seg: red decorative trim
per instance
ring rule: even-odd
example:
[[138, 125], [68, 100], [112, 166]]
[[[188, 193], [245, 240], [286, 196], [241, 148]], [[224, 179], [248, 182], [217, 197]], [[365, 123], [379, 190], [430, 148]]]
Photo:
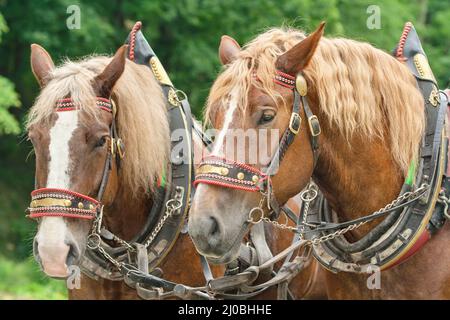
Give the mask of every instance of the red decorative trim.
[[287, 84], [283, 82], [278, 80], [275, 77], [274, 81], [275, 83], [285, 87], [289, 89], [294, 89], [295, 87], [295, 86]]
[[111, 103], [110, 100], [111, 99], [102, 98], [104, 97], [96, 97], [97, 100], [105, 102], [109, 104]]
[[31, 192], [31, 196], [34, 197], [39, 196], [40, 193], [57, 193], [68, 194], [72, 196], [80, 198], [94, 203], [98, 205], [100, 202], [88, 196], [70, 190], [54, 188], [41, 188], [35, 190]]
[[401, 36], [399, 42], [397, 49], [396, 56], [398, 60], [404, 61], [403, 52], [405, 43], [408, 35], [412, 27], [413, 26], [411, 22], [407, 22], [405, 25]]
[[254, 192], [259, 191], [259, 188], [257, 187], [249, 187], [237, 185], [219, 181], [204, 179], [196, 179], [194, 182], [194, 186], [196, 186], [200, 183], [203, 183], [213, 185], [230, 188], [246, 191]]
[[136, 32], [140, 30], [142, 26], [142, 22], [141, 21], [137, 21], [133, 27], [130, 34], [129, 51], [129, 59], [132, 61], [134, 61], [135, 55], [134, 57], [134, 53], [136, 38]]
[[86, 215], [74, 214], [59, 212], [43, 212], [41, 213], [37, 213], [29, 214], [28, 217], [31, 218], [50, 217], [62, 217], [75, 218], [86, 219], [91, 220], [95, 218], [95, 215]]
[[224, 187], [246, 191], [255, 192], [260, 191], [260, 182], [268, 178], [267, 175], [258, 169], [243, 163], [241, 163], [221, 157], [213, 155], [203, 158], [200, 167], [203, 165], [214, 165], [221, 166], [225, 168], [239, 168], [246, 171], [251, 174], [257, 175], [259, 177], [259, 181], [255, 183], [255, 182], [247, 180], [242, 180], [238, 179], [228, 176], [224, 176], [216, 174], [210, 173], [203, 173], [197, 174], [194, 183], [194, 187], [201, 183], [209, 184]]
[[278, 70], [276, 70], [276, 74], [274, 80], [275, 83], [283, 86], [290, 89], [294, 89], [295, 87], [295, 76], [293, 76], [291, 75]]
[[[233, 183], [240, 184], [249, 185], [253, 185], [256, 184], [251, 181], [241, 180], [235, 178], [223, 176], [221, 176], [214, 174], [202, 173], [204, 174], [198, 174], [197, 177], [202, 177], [215, 179], [228, 181]], [[259, 191], [259, 188], [258, 189]]]
[[[57, 101], [56, 106], [56, 112], [72, 111], [80, 109], [75, 105], [75, 104], [71, 98], [65, 98]], [[108, 112], [112, 113], [112, 105], [111, 100], [100, 97], [96, 97], [96, 105], [101, 109]]]
[[281, 76], [290, 80], [295, 81], [296, 77], [292, 75], [285, 73], [279, 70], [276, 70], [276, 73]]
[[266, 176], [263, 172], [258, 169], [243, 163], [237, 162], [233, 160], [226, 159], [225, 157], [221, 157], [212, 155], [208, 156], [207, 156], [202, 159], [202, 164], [210, 159], [215, 159], [226, 162], [225, 163], [225, 164], [229, 164], [240, 167], [246, 170], [264, 177]]
[[431, 236], [428, 230], [424, 230], [420, 236], [417, 239], [411, 248], [405, 253], [400, 257], [400, 259], [393, 264], [384, 270], [387, 270], [391, 268], [404, 262], [413, 255], [420, 250], [431, 237]]
[[[96, 215], [99, 208], [100, 202], [90, 197], [74, 191], [64, 189], [52, 188], [41, 188], [31, 192], [32, 203], [30, 208], [27, 210], [31, 213], [27, 216], [30, 218], [36, 218], [48, 216], [57, 217], [62, 217], [86, 219], [93, 219]], [[70, 202], [72, 203], [68, 208], [60, 205], [40, 206], [33, 206], [33, 201], [38, 201], [46, 198], [53, 198], [74, 201], [81, 201], [89, 203], [89, 206], [93, 205], [93, 208], [78, 208], [76, 203]]]

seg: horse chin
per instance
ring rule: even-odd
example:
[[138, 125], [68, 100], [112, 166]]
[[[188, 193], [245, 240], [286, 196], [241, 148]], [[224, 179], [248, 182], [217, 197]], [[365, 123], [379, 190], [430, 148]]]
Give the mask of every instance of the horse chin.
[[218, 265], [219, 264], [227, 264], [237, 259], [239, 256], [240, 243], [240, 239], [236, 239], [239, 240], [239, 241], [236, 241], [232, 247], [224, 254], [220, 256], [212, 255], [204, 255], [210, 263]]

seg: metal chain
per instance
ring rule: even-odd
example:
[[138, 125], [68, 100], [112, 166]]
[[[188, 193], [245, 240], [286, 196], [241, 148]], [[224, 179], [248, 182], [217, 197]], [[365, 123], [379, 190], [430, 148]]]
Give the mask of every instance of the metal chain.
[[448, 212], [448, 210], [450, 202], [450, 198], [448, 198], [445, 194], [444, 190], [441, 190], [439, 194], [438, 199], [437, 201], [443, 204], [444, 205], [444, 209], [443, 213], [447, 220], [450, 220], [450, 216]]
[[151, 244], [158, 234], [159, 232], [162, 228], [167, 220], [168, 219], [176, 212], [181, 208], [182, 204], [183, 203], [179, 200], [174, 198], [166, 202], [166, 209], [165, 213], [163, 217], [158, 223], [155, 228], [152, 232], [150, 236], [147, 240], [143, 245], [146, 249]]
[[[96, 250], [110, 262], [120, 271], [125, 264], [112, 257], [101, 245], [101, 228], [103, 216], [103, 205], [93, 223], [92, 231], [88, 238], [87, 245], [89, 249]], [[185, 190], [177, 190], [175, 197], [166, 202], [166, 209], [162, 219], [158, 223], [145, 243], [143, 244], [145, 248], [148, 248], [163, 227], [166, 221], [182, 207], [182, 198]], [[113, 236], [112, 240], [126, 247], [129, 252], [132, 252], [136, 251], [132, 244], [114, 235]]]
[[[395, 199], [384, 207], [374, 212], [370, 215], [368, 217], [382, 213], [389, 210], [405, 201], [420, 195], [430, 187], [426, 184], [422, 184], [419, 188], [414, 191], [410, 191], [406, 192]], [[309, 240], [307, 244], [317, 245], [321, 243], [335, 238], [342, 235], [347, 232], [358, 228], [363, 225], [367, 223], [372, 220], [366, 220], [358, 223], [352, 224], [342, 229], [340, 229], [332, 233], [316, 238]]]
[[311, 181], [309, 184], [307, 189], [301, 192], [300, 196], [304, 206], [303, 215], [301, 224], [300, 229], [300, 234], [299, 239], [304, 241], [304, 237], [305, 227], [307, 223], [307, 219], [310, 206], [311, 202], [316, 199], [316, 198], [318, 194], [317, 186]]
[[[260, 201], [259, 205], [251, 210], [249, 214], [248, 221], [253, 224], [256, 224], [262, 221], [271, 224], [280, 229], [287, 230], [294, 232], [299, 232], [298, 226], [292, 226], [288, 225], [288, 220], [286, 217], [286, 222], [281, 223], [276, 220], [271, 220], [269, 217], [265, 216], [262, 208], [265, 201], [268, 197], [264, 194]], [[312, 182], [310, 182], [305, 190], [301, 192], [300, 196], [305, 208], [303, 212], [304, 214], [302, 224], [302, 228], [301, 232], [303, 232], [306, 224], [307, 215], [309, 210], [310, 203], [317, 197], [318, 193], [316, 185]], [[255, 213], [259, 214], [259, 218], [254, 216]], [[303, 234], [300, 239], [303, 239]], [[269, 203], [269, 201], [266, 202]]]
[[[282, 230], [289, 230], [293, 232], [299, 232], [299, 226], [290, 226], [286, 223], [282, 224], [277, 221], [271, 221], [268, 217], [264, 216], [261, 204], [264, 202], [264, 197], [260, 203], [259, 207], [253, 208], [250, 212], [248, 222], [255, 224], [259, 223], [262, 221], [269, 223]], [[390, 210], [399, 205], [405, 201], [420, 195], [430, 187], [426, 184], [423, 184], [414, 191], [410, 191], [406, 192], [395, 199], [384, 207], [374, 212], [370, 215], [368, 217], [380, 214]], [[366, 220], [352, 224], [344, 228], [336, 230], [335, 232], [316, 238], [309, 240], [308, 244], [316, 245], [322, 242], [330, 240], [342, 235], [347, 232], [351, 231], [358, 228], [372, 220]], [[311, 185], [301, 193], [302, 201], [305, 201], [305, 216], [303, 217], [301, 233], [301, 239], [303, 239], [304, 228], [307, 223], [306, 220], [306, 216], [309, 209], [310, 202], [314, 200], [317, 196], [317, 191]], [[254, 215], [255, 211], [261, 214], [261, 216], [255, 219]], [[311, 191], [315, 192], [313, 196], [307, 197], [307, 196]], [[450, 199], [448, 199], [448, 203], [450, 203]]]

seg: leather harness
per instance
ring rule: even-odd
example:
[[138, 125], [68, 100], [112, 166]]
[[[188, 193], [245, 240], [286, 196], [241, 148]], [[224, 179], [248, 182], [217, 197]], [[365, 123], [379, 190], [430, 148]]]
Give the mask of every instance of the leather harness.
[[[115, 105], [112, 99], [97, 98], [97, 105], [103, 110], [114, 113], [110, 130], [111, 146], [106, 161], [102, 180], [96, 199], [69, 190], [41, 189], [33, 191], [29, 211], [32, 218], [58, 215], [73, 218], [94, 219], [93, 236], [88, 239], [88, 248], [81, 264], [83, 272], [94, 279], [124, 280], [127, 284], [136, 289], [139, 296], [145, 299], [158, 299], [163, 297], [158, 290], [169, 291], [178, 297], [212, 299], [210, 292], [219, 293], [222, 298], [239, 299], [253, 297], [273, 285], [279, 285], [278, 298], [287, 298], [287, 283], [306, 265], [304, 260], [289, 261], [295, 251], [307, 242], [302, 237], [312, 240], [358, 222], [369, 221], [387, 214], [386, 219], [360, 241], [348, 243], [343, 236], [312, 244], [314, 255], [323, 266], [332, 271], [365, 272], [369, 265], [376, 265], [384, 269], [401, 262], [418, 250], [434, 232], [444, 225], [447, 207], [450, 203], [450, 179], [445, 173], [448, 141], [444, 128], [444, 118], [447, 105], [447, 97], [438, 91], [414, 28], [407, 24], [396, 52], [397, 58], [406, 62], [412, 68], [426, 102], [427, 128], [420, 151], [420, 159], [413, 182], [405, 183], [401, 195], [422, 185], [429, 186], [424, 193], [378, 214], [366, 216], [347, 222], [337, 223], [324, 197], [314, 204], [320, 207], [316, 214], [309, 214], [303, 203], [299, 217], [286, 207], [280, 207], [273, 194], [271, 180], [286, 152], [300, 130], [301, 118], [299, 112], [302, 105], [308, 124], [315, 166], [318, 156], [320, 128], [319, 121], [308, 106], [306, 81], [301, 73], [295, 77], [278, 70], [273, 82], [293, 90], [294, 100], [290, 121], [280, 140], [279, 146], [267, 169], [263, 171], [245, 164], [218, 157], [206, 157], [201, 163], [194, 185], [202, 183], [254, 192], [261, 192], [267, 199], [267, 206], [273, 214], [269, 217], [275, 220], [282, 211], [298, 226], [292, 245], [281, 253], [265, 261], [259, 261], [259, 268], [250, 266], [245, 271], [213, 279], [207, 261], [202, 258], [207, 287], [191, 288], [162, 279], [158, 265], [170, 250], [184, 224], [192, 191], [191, 184], [193, 177], [192, 128], [208, 146], [212, 141], [193, 124], [187, 97], [180, 98], [160, 62], [140, 31], [141, 24], [137, 23], [128, 37], [130, 59], [139, 64], [149, 66], [162, 88], [167, 98], [171, 132], [181, 128], [182, 135], [171, 140], [171, 152], [178, 143], [185, 143], [184, 153], [175, 157], [168, 166], [166, 177], [167, 182], [158, 188], [154, 199], [163, 199], [154, 202], [147, 222], [138, 235], [130, 242], [121, 240], [101, 225], [102, 210], [101, 199], [107, 183], [113, 160], [119, 165], [125, 149], [116, 129], [115, 118]], [[261, 285], [248, 286], [258, 277], [259, 270], [272, 270], [273, 264], [285, 257], [283, 266], [278, 273], [272, 272], [273, 278]], [[250, 215], [245, 227], [251, 224], [256, 224], [252, 229], [262, 228], [263, 211], [259, 207], [260, 216]], [[57, 112], [70, 111], [75, 107], [69, 97], [58, 102]], [[226, 293], [231, 289], [240, 288], [244, 283], [246, 291], [240, 294]], [[119, 242], [120, 246], [112, 247], [106, 241]], [[254, 260], [250, 251], [248, 261]], [[255, 233], [254, 238], [261, 236]]]
[[[130, 270], [140, 269], [160, 276], [161, 272], [157, 267], [173, 246], [185, 222], [192, 190], [191, 186], [193, 178], [192, 121], [190, 107], [186, 96], [180, 98], [155, 54], [139, 30], [141, 26], [140, 21], [134, 27], [127, 40], [130, 43], [128, 57], [135, 62], [149, 67], [160, 84], [166, 97], [171, 132], [181, 133], [171, 137], [171, 158], [165, 174], [165, 183], [157, 188], [147, 221], [139, 233], [130, 241], [124, 241], [105, 228], [101, 223], [103, 208], [101, 201], [112, 167], [112, 161], [116, 160], [119, 166], [124, 154], [124, 145], [116, 129], [116, 111], [113, 99], [97, 98], [97, 106], [103, 110], [113, 114], [113, 120], [110, 129], [111, 144], [105, 164], [101, 183], [95, 199], [69, 190], [50, 189], [46, 188], [33, 191], [29, 210], [31, 218], [56, 215], [71, 218], [95, 219], [92, 233], [88, 240], [88, 248], [80, 263], [83, 273], [94, 279], [121, 280], [128, 276], [128, 283], [132, 282]], [[77, 107], [70, 98], [59, 100], [56, 107], [57, 112], [74, 111]], [[174, 156], [174, 147], [181, 151]], [[119, 243], [119, 246], [111, 246], [109, 242]], [[130, 265], [131, 259], [136, 261], [136, 266]], [[166, 217], [168, 210], [172, 213]]]
[[[385, 219], [360, 240], [350, 243], [342, 236], [322, 242], [314, 247], [314, 255], [323, 266], [334, 272], [340, 271], [361, 273], [366, 271], [374, 265], [383, 270], [390, 268], [403, 262], [419, 250], [443, 225], [446, 219], [447, 205], [445, 201], [450, 195], [450, 181], [445, 171], [447, 167], [448, 139], [445, 129], [447, 106], [447, 96], [438, 90], [436, 81], [432, 73], [416, 32], [412, 24], [408, 22], [405, 27], [398, 46], [394, 51], [394, 55], [408, 66], [414, 75], [425, 102], [426, 124], [426, 130], [419, 152], [419, 162], [410, 173], [415, 178], [405, 182], [399, 197], [407, 192], [418, 188], [423, 185], [429, 185], [428, 189], [422, 196], [393, 209]], [[346, 225], [340, 223], [333, 225], [336, 220], [325, 198], [321, 196], [318, 216], [308, 218], [310, 223], [318, 222], [325, 223], [324, 227], [319, 227], [309, 233], [308, 237], [316, 237]]]
[[[402, 262], [416, 252], [444, 223], [447, 208], [449, 204], [450, 182], [445, 173], [447, 158], [448, 139], [444, 127], [444, 120], [447, 108], [447, 98], [445, 94], [438, 91], [436, 82], [427, 61], [419, 40], [412, 24], [407, 23], [396, 52], [397, 58], [407, 64], [413, 72], [424, 97], [427, 123], [426, 130], [420, 150], [420, 160], [413, 174], [416, 178], [405, 182], [396, 203], [373, 214], [345, 222], [336, 222], [323, 196], [320, 197], [320, 207], [317, 214], [305, 218], [305, 223], [297, 225], [303, 228], [301, 232], [307, 239], [312, 240], [314, 255], [323, 266], [332, 271], [359, 272], [367, 272], [368, 268], [374, 265], [384, 269]], [[253, 192], [260, 191], [267, 200], [267, 208], [273, 212], [271, 218], [276, 220], [281, 209], [273, 196], [270, 179], [282, 158], [298, 132], [300, 120], [298, 113], [300, 99], [309, 123], [311, 147], [314, 155], [314, 165], [317, 160], [318, 141], [317, 137], [320, 133], [320, 127], [316, 116], [311, 113], [306, 97], [307, 90], [306, 82], [301, 73], [296, 77], [277, 71], [274, 82], [294, 90], [294, 101], [290, 123], [282, 137], [278, 148], [268, 168], [265, 172], [251, 166], [224, 158], [206, 157], [202, 163], [196, 178], [195, 184], [202, 183]], [[350, 243], [338, 232], [373, 220], [383, 216], [388, 216], [364, 238], [354, 243]], [[243, 229], [250, 223], [257, 224], [263, 219], [264, 213], [260, 205], [249, 212], [249, 219]], [[293, 221], [297, 221], [294, 214], [283, 208], [282, 209]], [[411, 198], [406, 196], [411, 194], [415, 196]]]

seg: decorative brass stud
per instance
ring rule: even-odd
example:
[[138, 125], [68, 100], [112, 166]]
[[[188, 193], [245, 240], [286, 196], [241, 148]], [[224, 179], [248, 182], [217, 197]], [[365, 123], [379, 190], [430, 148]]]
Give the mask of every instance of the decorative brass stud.
[[252, 180], [255, 184], [259, 181], [259, 177], [256, 175], [255, 174], [252, 178]]
[[81, 202], [78, 203], [78, 208], [81, 209], [85, 208], [84, 207], [84, 204]]
[[306, 96], [307, 94], [307, 83], [305, 79], [302, 75], [298, 74], [296, 78], [296, 88], [298, 92], [301, 96]]
[[436, 107], [438, 106], [440, 102], [440, 98], [438, 90], [434, 87], [433, 88], [431, 92], [429, 97], [429, 101], [432, 106]]
[[94, 210], [95, 208], [96, 207], [92, 204], [89, 204], [89, 208], [90, 210]]
[[245, 176], [243, 172], [239, 172], [237, 175], [237, 177], [239, 180], [243, 180]]
[[161, 83], [168, 86], [172, 87], [173, 85], [167, 73], [159, 60], [156, 56], [152, 56], [154, 57], [151, 57], [149, 62], [153, 73], [154, 73], [156, 79]]
[[418, 53], [413, 57], [413, 61], [419, 74], [422, 78], [436, 82], [436, 80], [429, 64], [428, 60], [423, 54], [419, 53]]
[[216, 174], [224, 176], [228, 175], [229, 171], [229, 169], [224, 167], [209, 165], [210, 164], [207, 164], [203, 165], [197, 169], [197, 174]]
[[64, 201], [64, 206], [68, 207], [72, 206], [72, 201], [67, 199], [65, 200]]
[[168, 92], [168, 100], [171, 105], [175, 106], [179, 106], [180, 104], [178, 97], [174, 89], [172, 88], [170, 88]]

